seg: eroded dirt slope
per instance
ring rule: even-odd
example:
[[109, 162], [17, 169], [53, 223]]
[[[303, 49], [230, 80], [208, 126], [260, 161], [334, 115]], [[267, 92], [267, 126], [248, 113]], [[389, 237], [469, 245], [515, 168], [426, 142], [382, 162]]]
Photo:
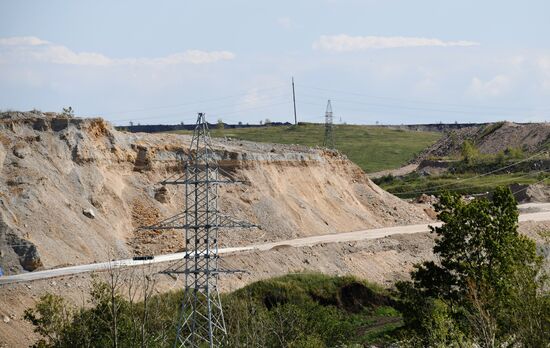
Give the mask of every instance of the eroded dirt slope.
[[[181, 234], [175, 231], [136, 232], [136, 227], [154, 223], [177, 212], [181, 207], [181, 192], [172, 186], [164, 190], [157, 183], [180, 170], [177, 154], [186, 153], [190, 140], [189, 136], [166, 134], [132, 134], [117, 131], [102, 119], [69, 118], [54, 114], [9, 112], [0, 114], [0, 264], [8, 273], [69, 264], [87, 263], [112, 258], [128, 257], [133, 254], [164, 253], [179, 250], [183, 247]], [[303, 147], [228, 141], [214, 141], [213, 146], [222, 166], [233, 179], [245, 180], [245, 184], [226, 186], [220, 189], [220, 207], [223, 212], [262, 226], [260, 230], [238, 230], [223, 232], [220, 238], [222, 245], [237, 245], [309, 235], [338, 232], [399, 224], [416, 223], [429, 220], [422, 210], [398, 199], [374, 185], [358, 167], [338, 153]]]
[[500, 122], [491, 124], [479, 126], [468, 127], [450, 131], [433, 145], [425, 150], [413, 161], [417, 163], [425, 159], [446, 157], [459, 155], [464, 141], [467, 140], [473, 143], [482, 154], [496, 154], [509, 148], [513, 148], [520, 149], [527, 153], [534, 153], [545, 149], [548, 145], [550, 141], [550, 124], [545, 123], [518, 124], [510, 122]]

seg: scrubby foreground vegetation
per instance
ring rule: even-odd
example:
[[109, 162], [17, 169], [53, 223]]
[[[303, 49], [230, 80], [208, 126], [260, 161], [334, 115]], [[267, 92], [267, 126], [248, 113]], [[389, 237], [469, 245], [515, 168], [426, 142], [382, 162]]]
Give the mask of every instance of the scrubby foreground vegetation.
[[[434, 248], [440, 263], [426, 262], [415, 267], [411, 281], [398, 283], [395, 289], [385, 290], [352, 277], [332, 277], [320, 274], [297, 274], [256, 282], [222, 297], [228, 332], [226, 347], [335, 347], [367, 345], [409, 347], [547, 347], [550, 343], [550, 296], [542, 257], [537, 255], [535, 243], [517, 232], [518, 216], [515, 199], [508, 189], [499, 188], [493, 195], [492, 202], [484, 198], [467, 203], [455, 194], [443, 194], [437, 209], [444, 226], [432, 229], [439, 237]], [[171, 346], [174, 340], [177, 313], [182, 295], [180, 291], [152, 296], [154, 283], [148, 275], [135, 283], [121, 285], [115, 272], [109, 272], [104, 281], [97, 279], [93, 282], [90, 305], [78, 308], [70, 305], [62, 298], [52, 294], [45, 295], [34, 308], [27, 311], [25, 316], [44, 338], [36, 344], [42, 347], [136, 347], [140, 346], [157, 347]]]
[[[292, 274], [286, 276], [257, 282], [222, 297], [225, 318], [229, 334], [227, 340], [227, 347], [311, 347], [338, 346], [344, 344], [375, 342], [384, 342], [386, 334], [401, 325], [400, 314], [391, 306], [395, 303], [384, 290], [352, 277], [332, 277], [320, 274]], [[91, 290], [91, 308], [75, 308], [53, 293], [44, 296], [35, 308], [26, 312], [26, 318], [34, 324], [37, 331], [45, 337], [37, 346], [48, 347], [106, 347], [110, 346], [129, 347], [170, 347], [175, 339], [175, 327], [182, 296], [181, 291], [153, 296], [144, 301], [134, 302], [113, 291], [112, 283], [96, 279]]]
[[467, 195], [485, 194], [494, 190], [496, 187], [504, 185], [510, 186], [515, 184], [524, 185], [531, 185], [535, 184], [550, 185], [550, 173], [542, 172], [497, 173], [488, 175], [479, 174], [474, 172], [462, 173], [445, 173], [438, 175], [427, 176], [414, 172], [401, 177], [395, 177], [390, 175], [379, 178], [373, 180], [376, 184], [385, 190], [401, 198], [414, 198], [424, 194], [438, 196], [445, 191], [451, 191], [458, 194]]

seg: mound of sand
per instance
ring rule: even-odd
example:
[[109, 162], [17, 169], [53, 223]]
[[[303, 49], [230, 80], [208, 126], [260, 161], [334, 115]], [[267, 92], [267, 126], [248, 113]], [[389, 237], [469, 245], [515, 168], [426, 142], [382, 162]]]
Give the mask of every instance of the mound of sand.
[[[11, 112], [0, 115], [0, 265], [9, 273], [21, 272], [23, 265], [28, 270], [44, 267], [93, 262], [110, 258], [128, 257], [134, 254], [163, 253], [179, 250], [184, 246], [180, 231], [136, 232], [138, 226], [154, 223], [181, 210], [181, 192], [172, 186], [165, 190], [155, 183], [178, 172], [178, 153], [186, 152], [191, 140], [189, 136], [166, 134], [134, 134], [117, 131], [103, 119], [82, 119], [53, 114]], [[238, 230], [223, 232], [220, 237], [221, 245], [240, 245], [309, 235], [340, 232], [400, 224], [418, 223], [429, 219], [422, 210], [395, 197], [374, 185], [362, 171], [345, 157], [335, 152], [296, 146], [288, 146], [240, 141], [214, 140], [214, 149], [223, 168], [235, 178], [245, 180], [245, 184], [226, 186], [221, 189], [220, 208], [226, 213], [262, 226], [260, 230]]]

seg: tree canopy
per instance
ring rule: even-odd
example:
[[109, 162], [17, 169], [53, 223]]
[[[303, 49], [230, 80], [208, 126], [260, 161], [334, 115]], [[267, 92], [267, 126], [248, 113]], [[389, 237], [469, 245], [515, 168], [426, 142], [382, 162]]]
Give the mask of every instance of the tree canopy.
[[498, 188], [490, 199], [484, 198], [467, 202], [457, 194], [445, 193], [436, 207], [439, 219], [444, 223], [441, 227], [432, 227], [432, 232], [437, 235], [434, 251], [438, 261], [428, 261], [416, 266], [412, 274], [412, 281], [398, 284], [401, 300], [400, 308], [403, 313], [406, 326], [419, 345], [467, 345], [475, 343], [484, 347], [507, 346], [512, 343], [518, 346], [531, 347], [546, 346], [550, 341], [550, 308], [549, 296], [544, 284], [548, 278], [543, 274], [542, 257], [537, 255], [535, 242], [518, 233], [518, 218], [517, 203], [508, 188]]

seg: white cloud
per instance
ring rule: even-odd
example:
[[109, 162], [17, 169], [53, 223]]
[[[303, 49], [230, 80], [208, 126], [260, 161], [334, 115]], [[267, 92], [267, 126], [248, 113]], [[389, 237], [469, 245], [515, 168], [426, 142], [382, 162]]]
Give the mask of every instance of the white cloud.
[[[289, 99], [286, 93], [282, 95], [276, 90], [280, 90], [280, 87], [276, 88], [249, 88], [246, 94], [241, 98], [235, 108], [239, 112], [246, 112], [250, 110], [271, 108], [282, 103], [287, 103]], [[265, 76], [259, 79], [261, 82], [260, 86], [273, 85], [272, 83], [281, 85], [281, 81], [277, 79], [272, 79]]]
[[35, 37], [12, 37], [10, 38], [0, 38], [0, 62], [6, 62], [11, 60], [17, 62], [26, 60], [60, 64], [88, 66], [138, 65], [163, 65], [186, 64], [203, 64], [226, 60], [231, 60], [235, 58], [234, 53], [227, 51], [212, 51], [188, 50], [163, 57], [155, 58], [111, 58], [99, 53], [89, 52], [75, 52], [64, 46], [51, 43]]
[[432, 94], [438, 91], [438, 83], [436, 73], [433, 71], [425, 68], [421, 68], [419, 72], [424, 75], [413, 87], [413, 91], [421, 95], [426, 94]]
[[186, 63], [198, 64], [211, 63], [223, 60], [231, 60], [235, 58], [235, 56], [232, 52], [226, 51], [212, 51], [190, 50], [187, 51], [170, 55], [165, 57], [148, 59], [147, 58], [134, 60], [128, 59], [122, 60], [120, 61], [135, 62], [145, 64], [159, 64], [164, 65]]
[[16, 37], [4, 38], [0, 38], [0, 46], [33, 46], [44, 45], [49, 44], [49, 42], [44, 40], [42, 40], [36, 37], [28, 36], [30, 37]]
[[550, 56], [545, 56], [547, 57], [541, 57], [539, 58], [537, 63], [538, 67], [541, 72], [542, 82], [541, 82], [543, 90], [548, 91], [550, 91]]
[[292, 22], [290, 17], [286, 16], [283, 17], [281, 17], [277, 18], [277, 24], [281, 27], [287, 30], [292, 28]]
[[256, 107], [264, 102], [265, 102], [265, 97], [260, 94], [257, 88], [254, 88], [249, 90], [247, 94], [242, 98], [241, 103], [242, 107], [248, 108], [252, 107]]
[[105, 66], [112, 65], [115, 61], [101, 54], [85, 52], [77, 53], [64, 46], [56, 45], [48, 45], [35, 49], [34, 48], [18, 51], [21, 53], [28, 59], [33, 60], [58, 64], [78, 65], [97, 66]]
[[505, 93], [509, 91], [512, 86], [512, 80], [508, 76], [500, 74], [491, 79], [487, 81], [484, 81], [477, 77], [474, 77], [471, 82], [469, 90], [470, 93], [477, 97], [483, 97], [487, 96], [494, 97], [500, 96]]
[[457, 46], [466, 47], [479, 45], [479, 43], [471, 41], [444, 41], [439, 39], [412, 37], [393, 37], [371, 36], [351, 36], [343, 34], [341, 35], [323, 35], [312, 44], [313, 49], [327, 51], [341, 52], [362, 51], [372, 49], [415, 47], [446, 47]]
[[541, 69], [547, 73], [550, 74], [550, 56], [546, 57], [540, 57], [538, 60], [538, 64]]

